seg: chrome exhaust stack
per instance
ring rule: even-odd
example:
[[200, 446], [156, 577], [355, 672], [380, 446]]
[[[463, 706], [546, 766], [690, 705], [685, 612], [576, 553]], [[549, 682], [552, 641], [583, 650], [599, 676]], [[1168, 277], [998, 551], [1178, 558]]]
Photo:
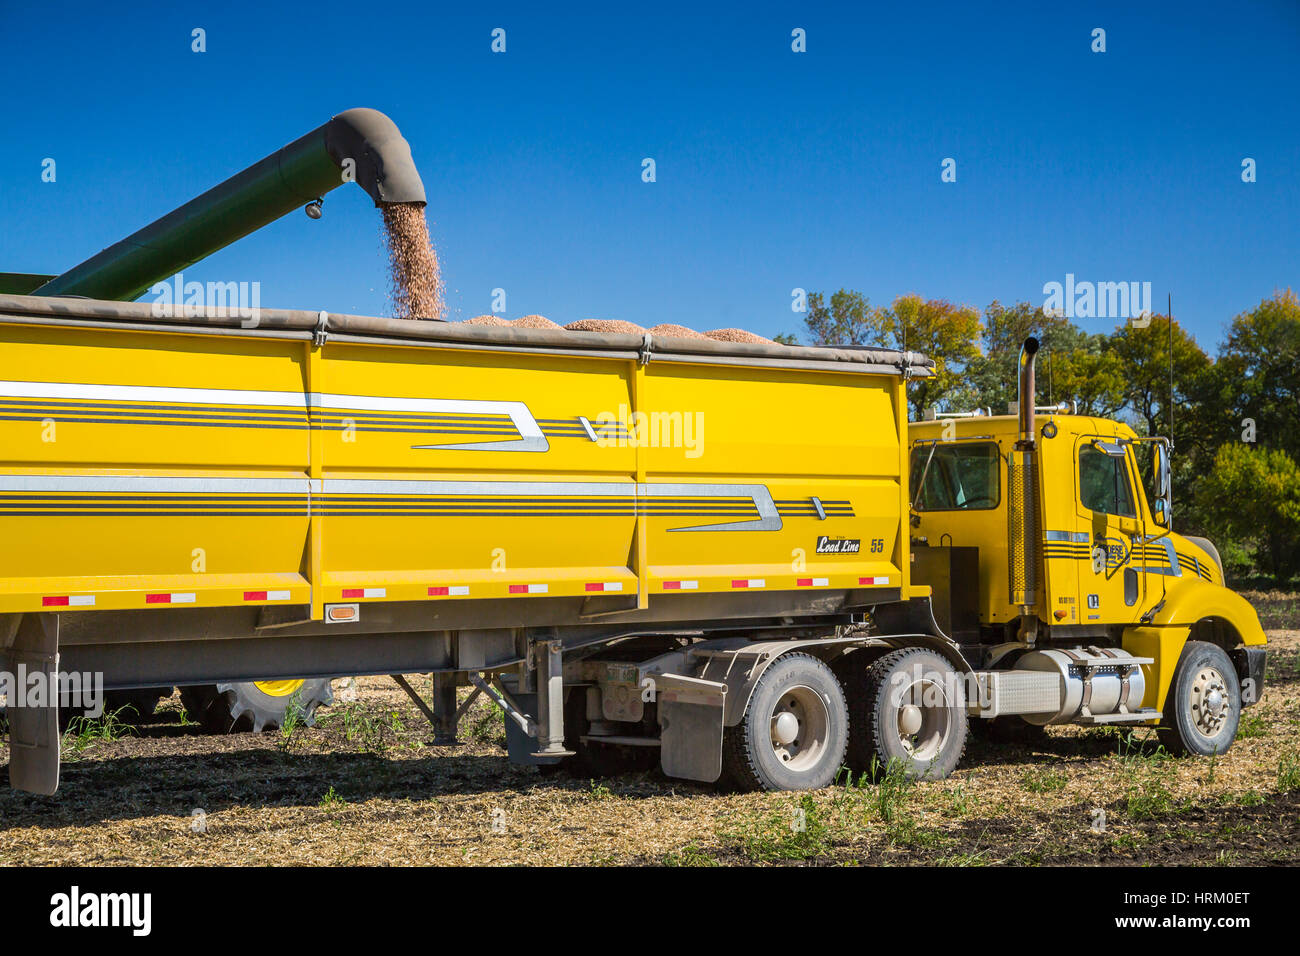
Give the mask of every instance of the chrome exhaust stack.
[[1018, 378], [1018, 402], [1019, 436], [1008, 459], [1008, 545], [1009, 602], [1019, 608], [1021, 617], [1021, 639], [1028, 643], [1036, 641], [1038, 626], [1036, 608], [1040, 559], [1036, 462], [1035, 419], [1035, 363], [1039, 342], [1031, 336], [1024, 341], [1019, 357]]

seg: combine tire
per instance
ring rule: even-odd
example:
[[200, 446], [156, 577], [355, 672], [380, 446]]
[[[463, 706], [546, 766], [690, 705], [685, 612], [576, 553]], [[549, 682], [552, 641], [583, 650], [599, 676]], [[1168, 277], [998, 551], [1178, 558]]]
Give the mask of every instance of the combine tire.
[[830, 668], [820, 660], [802, 653], [789, 653], [772, 663], [756, 684], [743, 717], [737, 726], [724, 728], [723, 751], [723, 776], [736, 787], [747, 790], [803, 790], [823, 788], [833, 783], [841, 767], [848, 743], [848, 711], [841, 685]]
[[1190, 640], [1184, 646], [1167, 696], [1162, 724], [1157, 731], [1158, 738], [1167, 750], [1177, 755], [1212, 755], [1226, 752], [1235, 738], [1241, 711], [1240, 685], [1236, 670], [1225, 651], [1217, 645]]
[[852, 687], [850, 767], [857, 772], [878, 772], [898, 760], [909, 778], [921, 780], [944, 779], [956, 768], [964, 752], [968, 730], [966, 703], [952, 665], [938, 653], [915, 646], [893, 651], [879, 658], [870, 667], [854, 673]]
[[279, 728], [283, 725], [291, 703], [297, 706], [304, 724], [312, 725], [317, 707], [330, 704], [333, 699], [330, 679], [310, 679], [227, 683], [181, 687], [181, 697], [188, 715], [209, 733], [258, 732]]

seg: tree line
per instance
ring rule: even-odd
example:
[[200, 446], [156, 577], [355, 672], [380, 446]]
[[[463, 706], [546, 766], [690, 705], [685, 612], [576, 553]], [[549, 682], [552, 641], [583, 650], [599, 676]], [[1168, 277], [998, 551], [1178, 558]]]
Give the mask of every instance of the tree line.
[[[1079, 413], [1121, 419], [1141, 434], [1169, 436], [1175, 447], [1175, 529], [1208, 537], [1218, 545], [1231, 580], [1284, 587], [1300, 574], [1300, 325], [1300, 300], [1292, 290], [1279, 291], [1229, 320], [1215, 355], [1210, 354], [1171, 316], [1151, 315], [1148, 324], [1125, 322], [1110, 332], [1088, 333], [1063, 316], [1022, 301], [1007, 306], [995, 300], [984, 309], [913, 295], [900, 296], [887, 306], [874, 306], [859, 292], [842, 289], [832, 294], [809, 293], [802, 337], [805, 344], [889, 347], [922, 352], [935, 361], [935, 376], [909, 384], [910, 412], [916, 420], [932, 407], [947, 411], [985, 408], [1002, 415], [1016, 399], [1018, 355], [1022, 341], [1032, 334], [1040, 340], [1036, 403], [1077, 402]], [[801, 337], [787, 333], [777, 340], [797, 345]], [[1170, 402], [1171, 342], [1173, 374]]]

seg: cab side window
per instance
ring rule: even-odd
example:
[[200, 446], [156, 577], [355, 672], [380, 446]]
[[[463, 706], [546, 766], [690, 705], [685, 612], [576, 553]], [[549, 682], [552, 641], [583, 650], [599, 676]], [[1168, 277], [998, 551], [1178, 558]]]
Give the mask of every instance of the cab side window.
[[1079, 478], [1082, 502], [1085, 507], [1094, 512], [1130, 517], [1136, 516], [1126, 468], [1126, 459], [1114, 457], [1091, 446], [1083, 446], [1079, 455]]
[[1000, 473], [1001, 459], [996, 443], [953, 443], [913, 448], [911, 460], [911, 488], [918, 489], [917, 511], [986, 510], [996, 508], [1000, 501]]

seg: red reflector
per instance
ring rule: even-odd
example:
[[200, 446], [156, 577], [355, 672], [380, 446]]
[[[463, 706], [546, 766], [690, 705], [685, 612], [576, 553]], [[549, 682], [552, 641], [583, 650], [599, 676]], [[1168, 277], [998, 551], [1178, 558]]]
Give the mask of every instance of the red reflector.
[[267, 592], [265, 591], [245, 591], [243, 597], [245, 601], [264, 601], [268, 599]]
[[51, 597], [42, 597], [42, 606], [69, 606], [69, 598], [66, 596], [53, 596]]

